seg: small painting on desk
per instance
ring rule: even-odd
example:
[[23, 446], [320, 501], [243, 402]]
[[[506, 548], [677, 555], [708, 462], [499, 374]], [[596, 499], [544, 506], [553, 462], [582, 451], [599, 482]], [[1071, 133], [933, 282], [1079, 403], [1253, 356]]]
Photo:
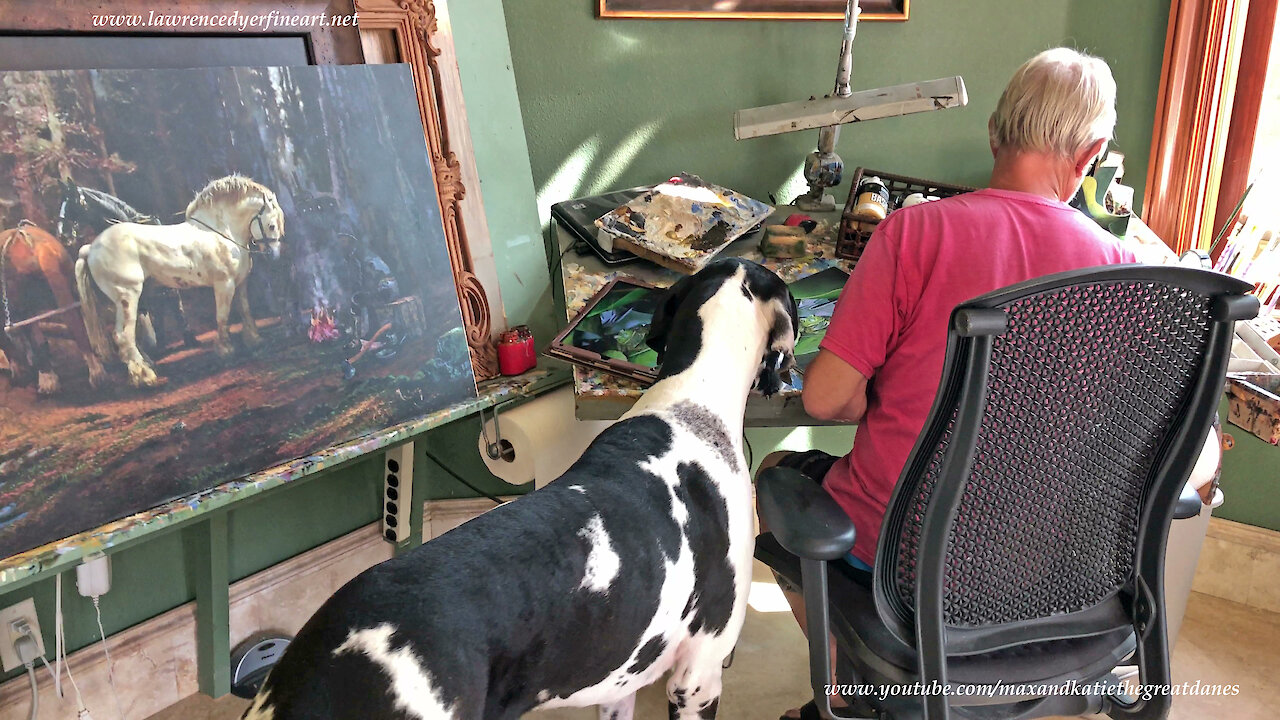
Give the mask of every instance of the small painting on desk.
[[[633, 282], [624, 275], [608, 284], [586, 303], [583, 310], [551, 344], [548, 354], [571, 363], [612, 373], [647, 385], [653, 382], [657, 372], [657, 355], [647, 344], [648, 330], [663, 291]], [[788, 286], [799, 307], [800, 328], [794, 351], [796, 367], [789, 385], [796, 390], [802, 389], [803, 372], [816, 355], [829, 324], [837, 300], [850, 275], [836, 266], [792, 282]]]
[[321, 66], [0, 73], [0, 300], [0, 558], [387, 428], [476, 396], [476, 389], [412, 78], [406, 66]]
[[836, 266], [793, 282], [788, 286], [799, 307], [799, 318], [800, 328], [794, 351], [796, 366], [789, 384], [797, 390], [802, 389], [804, 372], [817, 354], [828, 327], [839, 296], [850, 275]]
[[[847, 0], [598, 0], [598, 16], [604, 18], [641, 18], [656, 19], [681, 18], [733, 19], [843, 20]], [[860, 0], [861, 14], [860, 21], [907, 21], [909, 13], [909, 0]]]
[[647, 343], [648, 332], [662, 295], [662, 290], [634, 281], [625, 275], [611, 281], [591, 298], [579, 313], [548, 347], [547, 354], [559, 359], [631, 379], [645, 386], [654, 383], [658, 370], [658, 355]]

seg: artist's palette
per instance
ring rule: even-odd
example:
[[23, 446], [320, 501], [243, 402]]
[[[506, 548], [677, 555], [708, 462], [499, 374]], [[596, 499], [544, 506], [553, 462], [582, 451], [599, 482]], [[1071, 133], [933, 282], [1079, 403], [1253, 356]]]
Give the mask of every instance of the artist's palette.
[[758, 226], [772, 211], [772, 207], [736, 192], [704, 181], [696, 176], [681, 173], [601, 217], [595, 225], [613, 237], [614, 247], [626, 250], [683, 274], [696, 273], [729, 244]]

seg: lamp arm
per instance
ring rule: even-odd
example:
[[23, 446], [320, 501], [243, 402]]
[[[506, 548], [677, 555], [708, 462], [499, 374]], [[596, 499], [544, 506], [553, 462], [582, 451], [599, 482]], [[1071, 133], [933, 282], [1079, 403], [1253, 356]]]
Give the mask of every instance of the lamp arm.
[[850, 83], [852, 62], [852, 46], [856, 31], [856, 26], [860, 13], [859, 0], [848, 0], [846, 8], [843, 39], [838, 62], [837, 74], [834, 92], [834, 97], [847, 97], [852, 94]]

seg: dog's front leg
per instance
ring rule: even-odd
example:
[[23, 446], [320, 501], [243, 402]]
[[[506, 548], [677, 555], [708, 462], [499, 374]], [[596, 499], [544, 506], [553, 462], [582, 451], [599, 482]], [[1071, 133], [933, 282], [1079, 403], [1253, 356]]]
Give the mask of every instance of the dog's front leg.
[[611, 704], [599, 706], [599, 720], [633, 720], [634, 716], [635, 700], [635, 694], [634, 693], [621, 700]]
[[670, 720], [715, 720], [719, 698], [721, 694], [723, 662], [728, 653], [721, 648], [716, 638], [704, 637], [702, 643], [681, 662], [677, 662], [668, 681], [669, 716]]

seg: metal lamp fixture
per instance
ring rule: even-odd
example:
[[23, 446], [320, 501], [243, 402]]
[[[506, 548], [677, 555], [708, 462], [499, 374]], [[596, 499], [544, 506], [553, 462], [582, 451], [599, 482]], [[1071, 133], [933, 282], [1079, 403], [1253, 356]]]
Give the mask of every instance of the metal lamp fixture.
[[824, 193], [825, 189], [840, 184], [844, 163], [834, 151], [841, 124], [964, 106], [968, 100], [963, 78], [956, 76], [855, 92], [851, 91], [852, 46], [860, 10], [858, 0], [848, 0], [834, 93], [827, 97], [740, 110], [734, 114], [734, 137], [739, 140], [802, 130], [819, 128], [818, 148], [805, 161], [804, 175], [809, 184], [809, 191], [795, 200], [797, 207], [807, 211], [832, 211], [836, 208], [834, 196]]

